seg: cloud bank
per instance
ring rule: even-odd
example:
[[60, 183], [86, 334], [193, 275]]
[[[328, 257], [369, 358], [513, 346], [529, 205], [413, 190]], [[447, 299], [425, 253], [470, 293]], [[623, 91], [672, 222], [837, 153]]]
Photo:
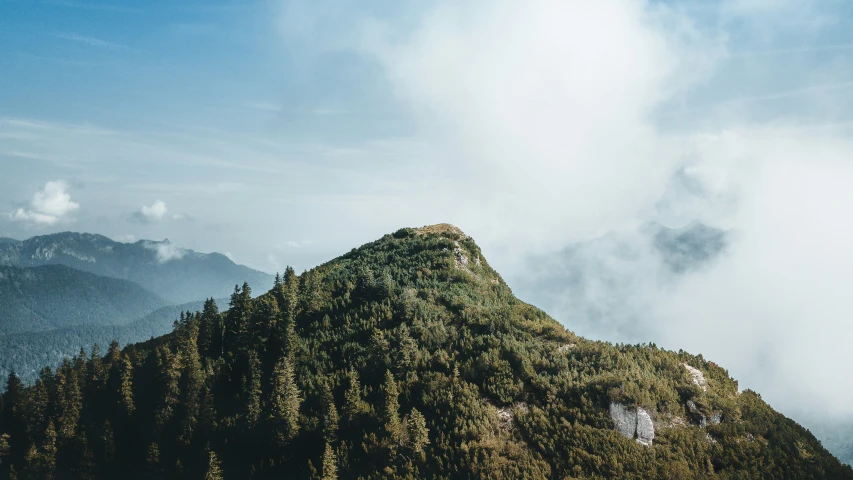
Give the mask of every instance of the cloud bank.
[[[781, 117], [759, 102], [785, 98], [760, 98], [756, 104], [721, 110], [712, 104], [707, 122], [665, 127], [663, 119], [683, 114], [683, 106], [729, 65], [728, 28], [760, 25], [765, 18], [796, 10], [797, 20], [811, 26], [825, 20], [802, 5], [737, 1], [712, 6], [721, 22], [703, 26], [688, 12], [637, 0], [585, 3], [539, 0], [522, 4], [515, 2], [442, 3], [423, 15], [414, 33], [399, 32], [384, 24], [368, 24], [362, 47], [382, 63], [398, 100], [409, 107], [418, 121], [419, 134], [435, 147], [435, 169], [456, 209], [444, 213], [478, 239], [498, 269], [522, 286], [531, 253], [543, 261], [569, 243], [587, 240], [612, 230], [628, 231], [649, 220], [676, 227], [699, 221], [733, 232], [728, 252], [706, 268], [662, 282], [665, 267], [646, 241], [636, 236], [629, 242], [636, 257], [627, 261], [618, 247], [586, 252], [586, 262], [608, 267], [580, 269], [598, 278], [578, 279], [599, 292], [583, 300], [591, 307], [606, 306], [606, 323], [588, 325], [587, 335], [619, 341], [653, 341], [668, 348], [687, 348], [727, 366], [743, 387], [758, 389], [773, 406], [789, 412], [804, 408], [839, 416], [853, 416], [853, 384], [844, 380], [853, 356], [845, 341], [853, 336], [853, 304], [844, 289], [851, 284], [853, 229], [847, 219], [853, 200], [853, 144], [849, 124], [815, 123], [832, 103], [827, 90], [805, 88], [796, 99], [811, 106], [806, 118], [786, 110]], [[576, 311], [556, 305], [552, 312], [571, 329]], [[578, 283], [562, 284], [566, 298], [572, 299]], [[628, 301], [613, 303], [614, 292], [630, 292]], [[836, 67], [819, 73], [827, 78], [844, 70]]]
[[71, 196], [68, 192], [68, 185], [64, 180], [48, 181], [44, 187], [35, 193], [27, 205], [17, 209], [9, 215], [12, 220], [26, 222], [36, 225], [50, 226], [68, 218], [70, 214], [79, 209], [80, 205], [72, 200]]

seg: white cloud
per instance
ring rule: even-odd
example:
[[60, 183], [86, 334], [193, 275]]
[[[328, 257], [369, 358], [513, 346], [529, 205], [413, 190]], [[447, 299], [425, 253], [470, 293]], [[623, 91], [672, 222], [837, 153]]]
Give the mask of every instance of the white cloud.
[[481, 235], [511, 243], [530, 240], [555, 246], [575, 236], [618, 226], [650, 211], [681, 159], [679, 144], [658, 132], [650, 117], [656, 109], [708, 74], [723, 50], [717, 40], [702, 37], [687, 17], [634, 0], [585, 3], [538, 0], [530, 2], [492, 2], [444, 3], [425, 16], [419, 28], [401, 44], [385, 43], [381, 28], [370, 29], [364, 46], [381, 60], [398, 97], [417, 113], [421, 131], [437, 148], [435, 171], [448, 173], [451, 190], [461, 205], [456, 220]]
[[135, 220], [144, 223], [150, 223], [162, 220], [168, 211], [166, 203], [161, 200], [156, 200], [152, 205], [143, 205], [138, 211], [134, 213], [133, 218]]
[[308, 246], [312, 244], [312, 240], [301, 240], [299, 241], [292, 240], [288, 241], [281, 242], [278, 246], [280, 248], [299, 248]]
[[160, 242], [146, 242], [144, 247], [154, 251], [157, 259], [159, 263], [166, 263], [173, 260], [177, 260], [183, 258], [187, 252], [186, 250], [171, 243], [167, 240]]
[[10, 214], [11, 220], [28, 222], [38, 225], [53, 225], [68, 218], [71, 213], [79, 209], [80, 205], [73, 201], [68, 191], [68, 185], [64, 180], [48, 181], [43, 188], [35, 193], [27, 206], [19, 208]]

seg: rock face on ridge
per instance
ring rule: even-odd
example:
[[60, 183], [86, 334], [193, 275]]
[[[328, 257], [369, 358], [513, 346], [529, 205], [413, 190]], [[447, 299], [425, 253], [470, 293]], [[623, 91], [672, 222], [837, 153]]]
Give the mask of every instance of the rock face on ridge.
[[620, 434], [627, 438], [634, 439], [639, 443], [645, 446], [651, 446], [655, 435], [655, 431], [652, 419], [648, 412], [642, 408], [638, 408], [633, 410], [617, 402], [612, 402], [609, 407], [609, 412], [615, 428]]

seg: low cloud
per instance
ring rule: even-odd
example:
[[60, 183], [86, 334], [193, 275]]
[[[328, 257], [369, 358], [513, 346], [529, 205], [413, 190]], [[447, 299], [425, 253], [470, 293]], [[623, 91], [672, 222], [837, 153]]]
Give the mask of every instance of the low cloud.
[[289, 241], [285, 241], [277, 245], [281, 248], [287, 248], [289, 249], [306, 247], [312, 244], [312, 240], [301, 240], [299, 241], [291, 240]]
[[166, 203], [161, 200], [156, 200], [152, 205], [143, 205], [138, 211], [133, 213], [131, 217], [132, 220], [139, 223], [153, 223], [162, 220], [168, 212]]
[[48, 226], [56, 224], [69, 218], [70, 214], [79, 209], [80, 205], [72, 200], [71, 196], [68, 192], [68, 185], [64, 180], [48, 181], [43, 188], [35, 193], [27, 205], [17, 209], [9, 215], [11, 220], [26, 222], [36, 225]]
[[144, 244], [145, 248], [154, 251], [158, 262], [162, 264], [165, 263], [183, 258], [186, 254], [187, 250], [172, 244], [168, 239], [161, 242], [147, 242]]

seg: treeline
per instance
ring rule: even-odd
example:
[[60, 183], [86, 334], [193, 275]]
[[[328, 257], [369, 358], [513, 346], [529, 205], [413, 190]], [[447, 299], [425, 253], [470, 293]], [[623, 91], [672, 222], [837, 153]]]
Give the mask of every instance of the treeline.
[[[853, 472], [827, 453], [808, 431], [770, 409], [756, 393], [740, 393], [725, 371], [698, 356], [661, 350], [653, 346], [613, 345], [579, 339], [541, 311], [516, 299], [470, 238], [453, 229], [404, 229], [299, 276], [289, 267], [270, 292], [252, 300], [249, 285], [236, 288], [224, 313], [209, 299], [200, 312], [181, 314], [172, 334], [121, 349], [114, 342], [103, 357], [98, 350], [66, 360], [55, 372], [45, 368], [34, 386], [25, 388], [14, 374], [9, 376], [6, 393], [0, 397], [0, 478], [173, 478], [177, 479], [312, 478], [507, 478], [724, 478], [853, 478]], [[607, 407], [614, 401], [651, 411], [658, 425], [653, 447], [645, 447], [615, 432]], [[701, 369], [708, 381], [707, 392], [694, 384], [683, 363]], [[719, 414], [719, 425], [704, 421]]]

